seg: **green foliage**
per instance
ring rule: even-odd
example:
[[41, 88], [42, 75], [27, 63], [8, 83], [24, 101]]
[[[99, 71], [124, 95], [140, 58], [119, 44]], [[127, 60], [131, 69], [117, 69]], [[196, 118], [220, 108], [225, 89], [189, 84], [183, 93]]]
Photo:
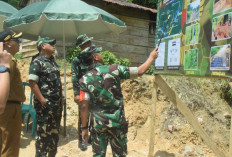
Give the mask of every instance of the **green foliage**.
[[103, 59], [104, 64], [106, 65], [113, 64], [121, 64], [119, 65], [129, 66], [130, 64], [130, 63], [129, 59], [123, 58], [118, 59], [114, 54], [108, 51], [105, 51], [101, 52]]
[[230, 83], [230, 80], [222, 80], [220, 91], [221, 91], [221, 97], [227, 101], [231, 106], [232, 104], [232, 89], [229, 83]]
[[78, 55], [81, 51], [80, 47], [76, 46], [72, 46], [74, 47], [69, 48], [67, 51], [66, 59], [70, 64], [71, 62], [76, 55], [77, 57], [77, 53]]
[[16, 8], [18, 8], [18, 5], [20, 0], [2, 0], [5, 2], [10, 4]]
[[154, 73], [155, 69], [154, 65], [151, 65], [148, 70], [147, 70], [145, 74], [152, 75]]
[[185, 57], [184, 62], [185, 60], [184, 65], [184, 69], [189, 70], [196, 70], [197, 68], [197, 59], [198, 55], [197, 53], [197, 49], [194, 49], [190, 50], [186, 52], [185, 53]]
[[158, 0], [125, 0], [128, 2], [137, 4], [143, 6], [151, 8], [156, 9], [157, 7]]
[[222, 48], [220, 47], [213, 47], [211, 50], [211, 57], [218, 53], [218, 51]]

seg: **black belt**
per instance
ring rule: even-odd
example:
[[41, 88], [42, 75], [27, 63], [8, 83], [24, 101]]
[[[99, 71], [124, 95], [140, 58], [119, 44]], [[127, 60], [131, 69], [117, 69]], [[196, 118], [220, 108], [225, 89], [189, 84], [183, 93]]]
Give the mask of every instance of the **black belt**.
[[19, 101], [7, 101], [7, 103], [20, 104], [22, 103]]

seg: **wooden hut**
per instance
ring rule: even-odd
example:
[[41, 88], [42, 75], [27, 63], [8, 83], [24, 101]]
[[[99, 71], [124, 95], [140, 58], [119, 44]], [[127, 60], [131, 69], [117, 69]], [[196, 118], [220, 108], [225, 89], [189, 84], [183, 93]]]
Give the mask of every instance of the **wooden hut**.
[[[89, 4], [100, 8], [112, 14], [120, 19], [125, 22], [127, 26], [127, 30], [119, 35], [111, 35], [113, 34], [103, 35], [101, 34], [93, 36], [93, 42], [98, 46], [102, 46], [103, 50], [107, 50], [113, 53], [118, 57], [129, 58], [132, 66], [137, 66], [144, 62], [150, 52], [154, 47], [154, 41], [155, 37], [154, 34], [155, 30], [156, 14], [157, 11], [153, 9], [126, 2], [122, 0], [82, 0]], [[21, 8], [27, 5], [36, 1], [44, 1], [42, 0], [21, 0], [19, 4]], [[63, 50], [58, 47], [58, 52]], [[71, 46], [71, 43], [67, 44]]]

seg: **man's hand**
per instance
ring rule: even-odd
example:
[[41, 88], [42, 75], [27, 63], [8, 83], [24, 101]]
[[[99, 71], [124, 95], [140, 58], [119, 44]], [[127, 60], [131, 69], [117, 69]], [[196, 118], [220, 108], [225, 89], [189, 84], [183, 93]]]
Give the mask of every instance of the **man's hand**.
[[43, 108], [44, 106], [45, 108], [46, 100], [45, 98], [44, 98], [40, 100], [40, 102]]
[[82, 132], [82, 141], [86, 143], [88, 142], [89, 135], [88, 134], [88, 129], [83, 129]]
[[158, 47], [156, 48], [151, 52], [149, 57], [153, 58], [151, 59], [156, 59], [158, 56]]
[[10, 68], [11, 57], [10, 53], [9, 53], [5, 50], [3, 50], [3, 42], [0, 42], [0, 65], [4, 65], [8, 68]]
[[74, 98], [74, 103], [75, 101], [78, 105], [79, 101], [79, 95], [76, 95]]

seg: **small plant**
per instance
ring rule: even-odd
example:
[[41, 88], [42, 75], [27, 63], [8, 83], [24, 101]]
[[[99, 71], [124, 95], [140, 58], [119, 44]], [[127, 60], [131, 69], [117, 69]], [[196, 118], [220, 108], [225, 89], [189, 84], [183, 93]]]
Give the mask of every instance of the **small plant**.
[[129, 66], [130, 64], [130, 63], [129, 59], [123, 58], [118, 59], [114, 54], [108, 51], [105, 51], [101, 52], [103, 59], [104, 64], [107, 65], [114, 64], [118, 64], [126, 66]]
[[81, 51], [80, 47], [76, 46], [74, 46], [70, 48], [67, 50], [66, 60], [70, 63], [72, 62], [73, 58], [77, 56], [77, 53], [78, 55]]
[[147, 70], [145, 74], [152, 75], [154, 73], [155, 69], [154, 65], [151, 65], [148, 70]]
[[232, 89], [229, 83], [231, 82], [228, 80], [222, 80], [222, 83], [220, 88], [221, 92], [221, 98], [225, 99], [231, 106], [232, 104]]

